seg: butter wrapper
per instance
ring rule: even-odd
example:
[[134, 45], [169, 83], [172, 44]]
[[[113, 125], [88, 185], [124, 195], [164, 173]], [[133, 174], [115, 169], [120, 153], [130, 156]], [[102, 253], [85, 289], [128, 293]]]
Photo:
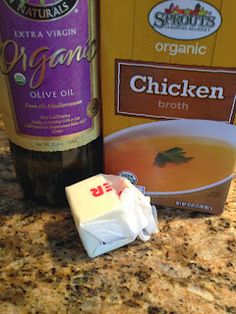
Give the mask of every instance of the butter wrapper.
[[133, 185], [127, 179], [117, 176], [100, 174], [70, 186], [66, 188], [66, 194], [79, 235], [86, 251], [91, 258], [98, 256], [107, 252], [123, 246], [134, 241], [138, 237], [144, 241], [148, 241], [151, 235], [158, 232], [156, 208], [150, 204], [150, 198], [145, 196]]

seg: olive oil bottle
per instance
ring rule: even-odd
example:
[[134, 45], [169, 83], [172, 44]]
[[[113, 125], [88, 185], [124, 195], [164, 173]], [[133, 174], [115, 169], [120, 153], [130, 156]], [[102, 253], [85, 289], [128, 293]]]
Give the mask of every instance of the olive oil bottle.
[[97, 0], [66, 0], [60, 1], [46, 0], [42, 1], [38, 0], [2, 0], [0, 6], [0, 109], [9, 139], [17, 176], [26, 197], [42, 204], [51, 205], [65, 205], [66, 201], [64, 190], [66, 186], [102, 171], [102, 140], [100, 130], [100, 110], [98, 68], [97, 25]]

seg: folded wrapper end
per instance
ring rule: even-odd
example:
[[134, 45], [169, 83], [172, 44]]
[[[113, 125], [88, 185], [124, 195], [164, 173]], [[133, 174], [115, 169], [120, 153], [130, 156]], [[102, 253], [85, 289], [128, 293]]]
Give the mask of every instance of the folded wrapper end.
[[68, 187], [66, 187], [66, 193], [73, 217], [82, 242], [89, 257], [93, 258], [123, 246], [132, 242], [138, 237], [144, 241], [148, 241], [153, 233], [158, 233], [157, 220], [157, 215], [156, 208], [150, 204], [150, 198], [145, 196], [133, 185], [126, 179], [121, 177], [110, 175], [104, 175], [100, 174]]
[[94, 258], [111, 251], [126, 245], [134, 241], [136, 239], [134, 238], [129, 238], [131, 239], [123, 238], [125, 239], [116, 240], [110, 243], [105, 243], [95, 237], [87, 231], [80, 227], [78, 231], [82, 242], [87, 253], [90, 258]]

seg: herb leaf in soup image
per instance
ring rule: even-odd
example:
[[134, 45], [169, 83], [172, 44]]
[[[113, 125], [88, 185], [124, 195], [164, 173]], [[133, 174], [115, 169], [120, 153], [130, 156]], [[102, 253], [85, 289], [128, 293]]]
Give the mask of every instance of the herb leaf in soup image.
[[180, 147], [174, 147], [162, 152], [158, 152], [155, 158], [154, 163], [155, 165], [159, 167], [163, 167], [168, 163], [172, 163], [178, 165], [188, 162], [194, 158], [195, 157], [188, 157], [186, 156], [186, 152]]

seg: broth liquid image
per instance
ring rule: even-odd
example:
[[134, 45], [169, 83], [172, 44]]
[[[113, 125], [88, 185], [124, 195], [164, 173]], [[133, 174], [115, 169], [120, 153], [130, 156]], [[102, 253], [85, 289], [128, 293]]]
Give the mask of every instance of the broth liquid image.
[[137, 178], [138, 184], [145, 186], [146, 193], [151, 192], [175, 192], [196, 189], [213, 184], [226, 178], [232, 174], [235, 157], [235, 149], [223, 141], [205, 138], [165, 136], [160, 136], [140, 137], [131, 139], [127, 138], [109, 143], [106, 146], [105, 162], [107, 171], [113, 173], [118, 173], [122, 170], [130, 170]]
[[97, 67], [97, 52], [98, 48], [97, 37], [97, 0], [49, 1], [14, 1], [2, 0], [0, 4], [0, 97], [1, 112], [9, 139], [18, 178], [26, 197], [34, 200], [40, 203], [52, 205], [66, 205], [66, 199], [64, 191], [65, 186], [98, 173], [102, 171], [102, 140], [100, 130], [100, 112], [99, 85]]

